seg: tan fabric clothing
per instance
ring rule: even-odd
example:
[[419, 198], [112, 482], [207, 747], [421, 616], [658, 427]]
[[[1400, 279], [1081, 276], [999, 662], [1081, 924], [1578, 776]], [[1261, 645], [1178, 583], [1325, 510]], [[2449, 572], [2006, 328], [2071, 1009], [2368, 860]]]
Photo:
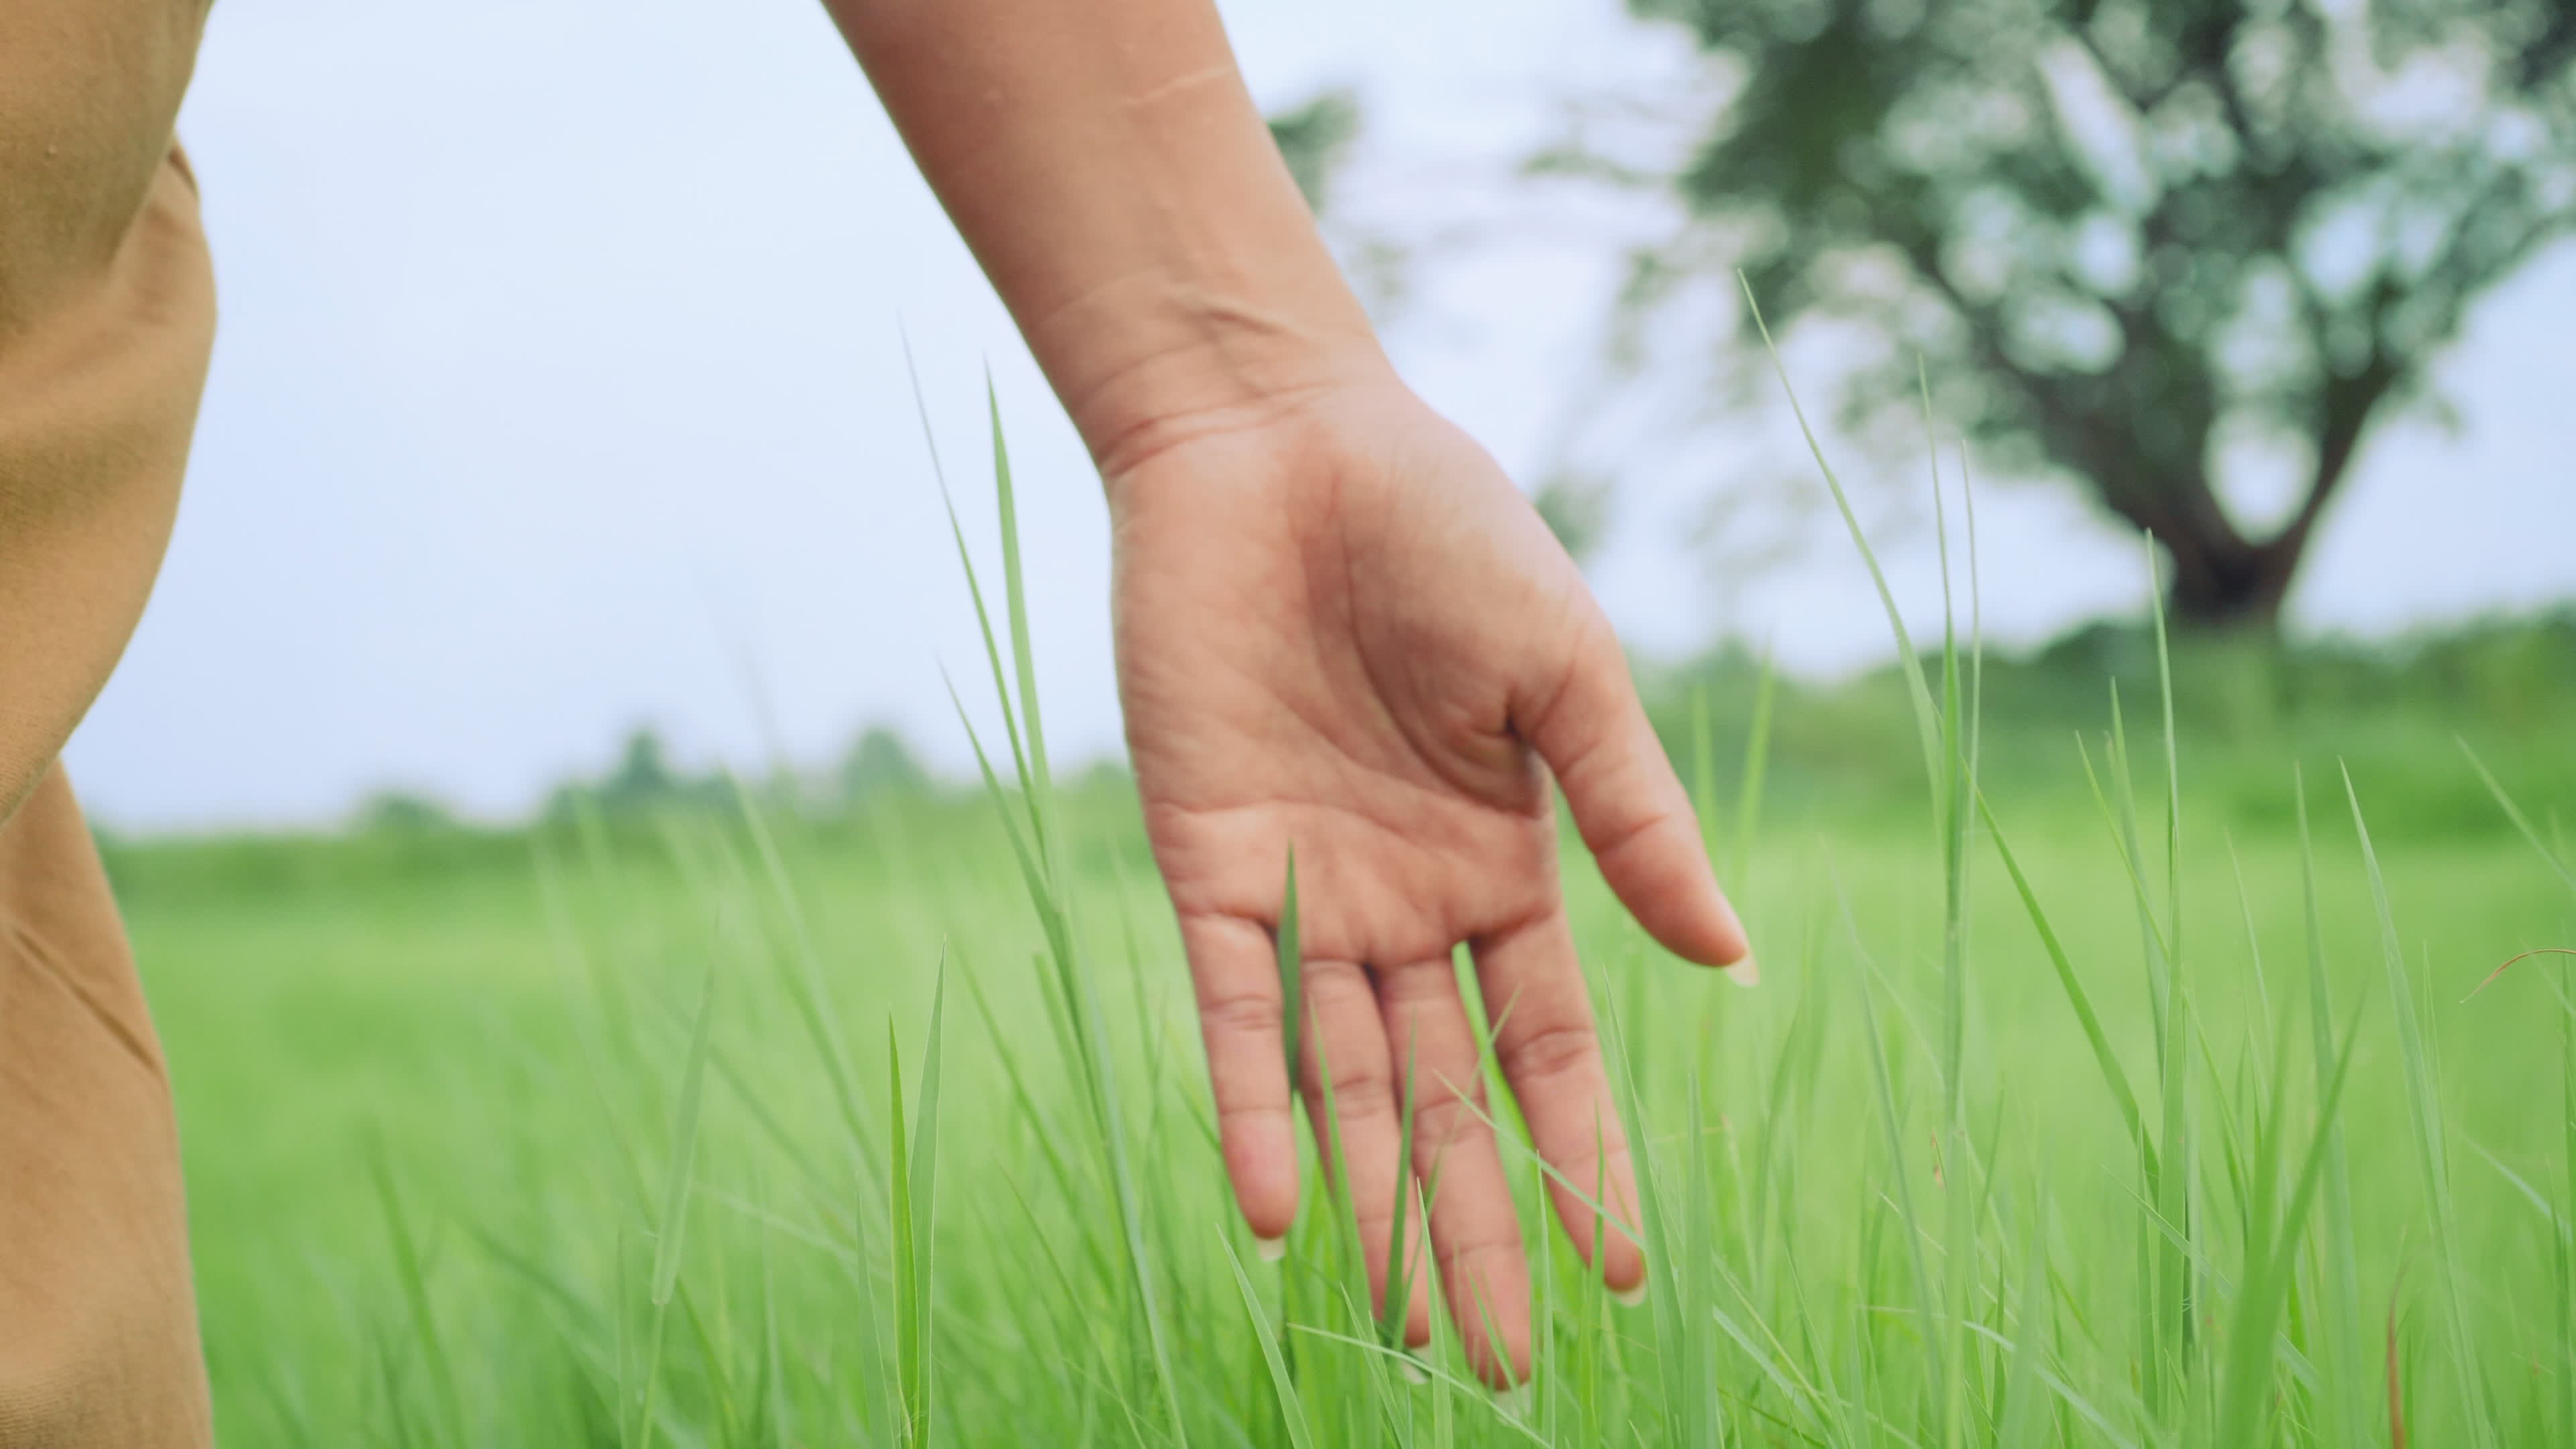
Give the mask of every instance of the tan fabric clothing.
[[198, 0], [7, 0], [0, 4], [0, 816], [35, 784], [110, 671], [142, 609], [169, 530], [211, 339], [212, 287], [191, 181], [171, 139], [202, 16]]
[[0, 833], [0, 1446], [59, 1446], [200, 1446], [212, 1441], [189, 1268], [176, 1132], [163, 1061], [99, 862], [61, 768], [55, 767]]
[[190, 1279], [175, 1127], [163, 1062], [99, 861], [56, 755], [112, 669], [141, 612], [169, 533], [213, 331], [212, 285], [191, 180], [172, 135], [204, 17], [203, 0], [0, 0], [0, 1449], [158, 1449], [212, 1442]]

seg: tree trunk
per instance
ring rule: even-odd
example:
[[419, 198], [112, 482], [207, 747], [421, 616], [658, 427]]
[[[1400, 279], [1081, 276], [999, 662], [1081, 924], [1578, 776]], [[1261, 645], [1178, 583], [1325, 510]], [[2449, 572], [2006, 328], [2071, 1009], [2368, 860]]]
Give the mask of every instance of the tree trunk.
[[2179, 627], [2211, 632], [2276, 633], [2285, 601], [2320, 516], [2342, 472], [2340, 455], [2332, 473], [2321, 473], [2291, 521], [2269, 540], [2248, 540], [2227, 517], [2206, 481], [2194, 480], [2185, 487], [2106, 489], [2104, 501], [2115, 513], [2162, 545], [2167, 561], [2166, 616]]
[[2278, 629], [2280, 614], [2305, 544], [2304, 530], [2260, 546], [2196, 549], [2195, 567], [2179, 566], [2180, 550], [2173, 550], [2178, 560], [2167, 602], [2168, 616], [2180, 626], [2213, 632], [2242, 630], [2268, 632]]
[[[2113, 511], [2163, 544], [2172, 565], [2166, 615], [2182, 626], [2205, 630], [2277, 633], [2286, 597], [2319, 521], [2345, 479], [2373, 409], [2401, 375], [2399, 366], [2382, 355], [2359, 373], [2329, 380], [2318, 444], [2317, 465], [2298, 510], [2273, 538], [2259, 542], [2246, 538], [2228, 518], [2209, 479], [2201, 475], [2144, 485], [2132, 478], [2123, 486], [2103, 486], [2103, 500]], [[2116, 476], [2105, 469], [2095, 475], [2107, 483]]]

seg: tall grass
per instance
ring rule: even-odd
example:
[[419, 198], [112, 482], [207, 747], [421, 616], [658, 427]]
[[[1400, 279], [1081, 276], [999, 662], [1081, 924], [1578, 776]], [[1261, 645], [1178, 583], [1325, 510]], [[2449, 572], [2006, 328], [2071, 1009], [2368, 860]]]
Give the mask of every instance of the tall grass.
[[[1373, 1305], [1346, 1197], [1313, 1191], [1277, 1262], [1257, 1251], [1228, 1202], [1175, 943], [1122, 792], [1051, 775], [1007, 453], [992, 431], [1002, 604], [997, 621], [962, 524], [954, 532], [984, 638], [990, 697], [957, 698], [987, 789], [982, 805], [902, 804], [839, 836], [741, 793], [732, 815], [643, 835], [598, 821], [539, 834], [535, 870], [448, 886], [136, 911], [181, 1084], [223, 1429], [236, 1442], [730, 1446], [825, 1443], [2155, 1445], [2576, 1443], [2576, 1008], [2545, 955], [2460, 999], [2514, 951], [2576, 943], [2576, 886], [2550, 820], [2485, 777], [2519, 843], [2419, 848], [2372, 838], [2369, 781], [2345, 777], [2327, 826], [2295, 761], [2279, 762], [2296, 832], [2200, 839], [2163, 632], [2151, 747], [2112, 693], [2093, 733], [2066, 743], [2057, 802], [2017, 817], [1988, 796], [1973, 499], [1964, 464], [1931, 480], [1945, 535], [1956, 512], [1967, 620], [1945, 596], [1940, 647], [1919, 655], [1877, 563], [1924, 776], [1923, 819], [1899, 829], [1822, 828], [1763, 814], [1772, 689], [1699, 703], [1690, 768], [1713, 849], [1766, 942], [1764, 989], [1724, 995], [1661, 958], [1578, 861], [1568, 879], [1635, 1148], [1651, 1291], [1640, 1307], [1612, 1301], [1559, 1232], [1534, 1233], [1535, 1372], [1511, 1397], [1485, 1391], [1445, 1322], [1418, 1357]], [[1496, 1120], [1527, 1224], [1544, 1223], [1544, 1173], [1495, 1080]], [[344, 1084], [272, 1130], [267, 1112], [298, 1072]], [[1723, 712], [1748, 722], [1742, 759], [1707, 746]], [[1865, 558], [1870, 545], [1820, 449], [1816, 461]], [[332, 1056], [329, 1031], [373, 1044], [363, 1059]], [[1295, 1001], [1293, 904], [1279, 956]]]

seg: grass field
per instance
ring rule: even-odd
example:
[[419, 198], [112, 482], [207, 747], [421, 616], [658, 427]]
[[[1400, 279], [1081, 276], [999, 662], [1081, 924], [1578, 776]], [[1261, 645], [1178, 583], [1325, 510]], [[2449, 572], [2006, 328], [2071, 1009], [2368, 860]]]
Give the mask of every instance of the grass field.
[[[1506, 1405], [1471, 1380], [1445, 1330], [1419, 1367], [1388, 1351], [1315, 1163], [1285, 1263], [1260, 1262], [1227, 1199], [1177, 946], [1124, 784], [1108, 776], [985, 795], [894, 795], [822, 818], [775, 807], [562, 821], [526, 833], [386, 832], [336, 839], [119, 844], [111, 854], [177, 1081], [219, 1429], [238, 1445], [1422, 1444], [2527, 1444], [2576, 1442], [2576, 1294], [2570, 1294], [2576, 1028], [2562, 956], [2536, 956], [2470, 994], [2518, 952], [2576, 944], [2564, 747], [2544, 721], [2485, 750], [2530, 828], [2521, 832], [2444, 728], [2343, 710], [2351, 731], [2205, 726], [2188, 666], [2170, 756], [2154, 690], [2090, 707], [2089, 733], [2013, 729], [2005, 673], [1981, 717], [1933, 660], [1918, 753], [1901, 674], [1851, 691], [1895, 739], [1836, 788], [1833, 755], [1801, 756], [1828, 705], [1783, 699], [1764, 748], [1754, 689], [1711, 694], [1705, 727], [1675, 726], [1718, 859], [1762, 949], [1766, 984], [1748, 994], [1660, 954], [1571, 853], [1568, 885], [1641, 1155], [1651, 1295], [1636, 1309], [1607, 1301], [1560, 1235], [1533, 1234], [1541, 1339], [1530, 1393]], [[1532, 1225], [1542, 1183], [1527, 1151], [1507, 1146]], [[1046, 820], [1027, 873], [1012, 840]], [[1982, 819], [1971, 766], [1996, 781]]]

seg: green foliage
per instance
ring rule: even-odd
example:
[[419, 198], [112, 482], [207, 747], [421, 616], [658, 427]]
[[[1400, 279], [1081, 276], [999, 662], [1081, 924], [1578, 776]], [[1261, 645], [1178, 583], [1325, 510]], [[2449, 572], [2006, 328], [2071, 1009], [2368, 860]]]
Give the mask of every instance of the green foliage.
[[1327, 210], [1333, 180], [1359, 133], [1362, 117], [1357, 94], [1346, 87], [1326, 89], [1302, 104], [1268, 118], [1269, 131], [1309, 208], [1320, 215]]
[[431, 796], [400, 790], [385, 790], [369, 795], [352, 814], [351, 830], [361, 833], [377, 833], [408, 836], [420, 836], [455, 830], [460, 824], [447, 806]]
[[[1338, 1242], [1310, 1150], [1308, 1206], [1282, 1266], [1256, 1262], [1224, 1191], [1185, 980], [1128, 798], [1069, 794], [1052, 811], [1096, 1048], [1064, 1038], [1046, 940], [996, 814], [973, 801], [924, 801], [899, 836], [779, 818], [775, 889], [743, 822], [689, 818], [659, 844], [622, 837], [594, 858], [568, 825], [544, 832], [558, 905], [530, 877], [531, 845], [426, 877], [390, 857], [285, 872], [257, 890], [186, 888], [192, 846], [134, 845], [123, 861], [163, 880], [130, 913], [180, 1093], [208, 1342], [228, 1440], [335, 1443], [617, 1443], [620, 1401], [631, 1445], [653, 1323], [652, 1280], [698, 1022], [709, 1021], [687, 1236], [677, 1247], [655, 1412], [660, 1444], [890, 1443], [901, 1434], [895, 1161], [920, 1191], [920, 1080], [941, 947], [972, 1010], [948, 1027], [938, 1109], [938, 1193], [910, 1236], [937, 1249], [922, 1295], [941, 1442], [1173, 1443], [1129, 1264], [1138, 1249], [1164, 1311], [1181, 1418], [1193, 1443], [1466, 1443], [1938, 1442], [1922, 1323], [1937, 1323], [1963, 1442], [2229, 1442], [2217, 1433], [2162, 1438], [2132, 1377], [2144, 1339], [2135, 1237], [2159, 1232], [2117, 1098], [1989, 837], [1966, 899], [1965, 1147], [1950, 1141], [1938, 1053], [1946, 883], [1919, 814], [1820, 812], [1774, 783], [1749, 864], [1728, 874], [1763, 947], [1766, 985], [1746, 994], [1652, 954], [1586, 868], [1568, 880], [1641, 1150], [1654, 1287], [1644, 1309], [1608, 1305], [1557, 1231], [1532, 1235], [1549, 1310], [1527, 1433], [1487, 1409], [1444, 1326], [1425, 1389], [1406, 1384]], [[2246, 1360], [2229, 1349], [2257, 1263], [2291, 1261], [2260, 1444], [2384, 1439], [2383, 1321], [2396, 1304], [2416, 1443], [2468, 1443], [2373, 891], [2342, 801], [2320, 789], [2316, 848], [2263, 823], [2237, 829], [2252, 933], [2208, 909], [2193, 928], [2190, 1068], [2201, 1191], [2190, 1255], [2215, 1347], [2211, 1400]], [[2393, 921], [2431, 978], [2415, 995], [2449, 1153], [2450, 1231], [2509, 1442], [2562, 1442], [2563, 1318], [2552, 1261], [2567, 1206], [2554, 957], [2526, 962], [2465, 1005], [2468, 987], [2527, 945], [2576, 943], [2576, 897], [2516, 831], [2419, 835], [2392, 826], [2364, 785]], [[2118, 1071], [2160, 1110], [2132, 886], [2063, 742], [2056, 784], [1989, 800]], [[858, 1093], [855, 1124], [805, 1014], [794, 899]], [[2323, 1123], [2348, 1141], [2347, 1227], [2328, 1233], [2330, 1184], [2292, 1213]], [[2234, 890], [2217, 830], [2187, 823], [2184, 897], [2214, 905]], [[1089, 1081], [1113, 1077], [1138, 1230], [1126, 1231]], [[2543, 841], [2576, 798], [2494, 764]], [[2253, 960], [2299, 962], [2311, 927], [2300, 880], [2314, 868], [2317, 988], [2294, 967], [2256, 991]], [[2306, 1014], [2330, 982], [2334, 1041], [2308, 1050]], [[2453, 746], [2411, 762], [2424, 778], [2477, 775]], [[1953, 1280], [1950, 1212], [1965, 1203], [1971, 1271]], [[2267, 1238], [2252, 1242], [2256, 1182], [2276, 1182]], [[389, 1186], [350, 1168], [380, 1131]], [[2363, 1380], [2335, 1373], [2334, 1332], [2356, 1341]], [[2365, 1412], [2358, 1439], [2330, 1431], [2330, 1399]], [[305, 840], [264, 849], [329, 859], [355, 843]], [[887, 1019], [901, 1040], [903, 1103], [892, 1100]], [[466, 1418], [447, 1434], [438, 1355]], [[712, 963], [723, 980], [712, 1016], [696, 1009]], [[2484, 1154], [2542, 1194], [2544, 1217]]]
[[[2547, 800], [2576, 800], [2576, 755], [2564, 748], [2564, 721], [2576, 715], [2576, 612], [2486, 622], [2389, 644], [2184, 633], [2171, 640], [2174, 701], [2196, 814], [2216, 825], [2280, 830], [2292, 824], [2294, 801], [2277, 785], [2286, 762], [2303, 761], [2314, 773], [2347, 761], [2370, 794], [2374, 822], [2418, 836], [2487, 836], [2511, 830], [2473, 771], [2422, 768], [2462, 736]], [[2076, 738], [2101, 732], [2107, 686], [2132, 699], [2155, 696], [2156, 643], [2148, 628], [2096, 624], [2020, 655], [1988, 655], [1984, 670], [1983, 788], [1999, 801], [2058, 795]], [[1911, 689], [1891, 667], [1840, 682], [1778, 681], [1769, 789], [1795, 808], [1845, 818], [1910, 810], [1925, 774], [1905, 699]], [[1761, 660], [1731, 644], [1650, 680], [1651, 709], [1675, 758], [1686, 758], [1689, 695], [1699, 691], [1718, 704], [1711, 748], [1722, 758], [1750, 743], [1746, 705], [1763, 689]]]
[[[2424, 390], [2427, 365], [2478, 297], [2576, 221], [2576, 12], [2548, 0], [2420, 0], [2340, 7], [2267, 0], [1902, 0], [1630, 0], [1638, 14], [1685, 26], [1732, 89], [1684, 164], [1656, 180], [1677, 189], [1693, 217], [1685, 235], [1639, 256], [1626, 305], [1639, 316], [1715, 268], [1740, 266], [1783, 328], [1808, 315], [1858, 323], [1882, 345], [1853, 375], [1843, 408], [1864, 432], [1910, 436], [1921, 360], [1938, 382], [1937, 407], [2001, 470], [2062, 475], [2171, 551], [2175, 607], [2189, 621], [2270, 620], [2371, 422]], [[2224, 505], [2227, 455], [2245, 443], [2299, 470], [2298, 499], [2278, 525], [2257, 532]], [[1542, 167], [1638, 177], [1578, 148], [1542, 157]]]
[[845, 755], [838, 773], [840, 803], [845, 807], [858, 807], [889, 798], [916, 796], [931, 788], [932, 780], [903, 735], [889, 726], [872, 726], [862, 732]]
[[569, 821], [588, 815], [616, 821], [644, 821], [678, 810], [721, 810], [732, 792], [720, 773], [689, 777], [669, 763], [667, 747], [657, 730], [641, 726], [628, 734], [610, 771], [596, 780], [573, 780], [559, 787], [550, 797], [545, 812], [550, 818]]
[[[969, 570], [1009, 756], [980, 801], [929, 795], [848, 820], [762, 808], [661, 814], [648, 831], [584, 811], [435, 874], [351, 839], [119, 847], [135, 940], [159, 1008], [188, 1135], [192, 1223], [221, 1430], [239, 1443], [773, 1446], [816, 1443], [1309, 1444], [2339, 1444], [2377, 1441], [2398, 1398], [2415, 1443], [2566, 1443], [2576, 1436], [2576, 1325], [2566, 1296], [2576, 1137], [2544, 1074], [2576, 1071], [2576, 1000], [2536, 964], [2463, 1001], [2498, 960], [2576, 934], [2562, 814], [2575, 793], [2535, 755], [2419, 748], [2403, 773], [2345, 784], [2351, 836], [2310, 834], [2307, 784], [2280, 758], [2263, 767], [2299, 828], [2244, 821], [2221, 851], [2184, 792], [2203, 753], [2193, 648], [2148, 645], [2161, 737], [2144, 791], [2116, 694], [2087, 721], [2102, 745], [2021, 741], [1971, 626], [1877, 684], [1807, 696], [1755, 668], [1741, 694], [1708, 689], [1690, 757], [1711, 825], [1721, 817], [1719, 731], [1742, 733], [1730, 884], [1763, 943], [1767, 984], [1748, 996], [1654, 952], [1578, 854], [1567, 881], [1637, 1158], [1650, 1304], [1616, 1307], [1560, 1232], [1533, 1231], [1537, 1366], [1517, 1408], [1483, 1392], [1444, 1322], [1418, 1366], [1386, 1339], [1340, 1191], [1312, 1191], [1280, 1265], [1247, 1263], [1195, 1054], [1190, 994], [1129, 796], [1050, 777], [1007, 479], [1000, 453], [1005, 635]], [[1877, 767], [1932, 811], [1854, 811], [1770, 777], [1815, 710], [1872, 708], [1890, 724]], [[2461, 779], [2504, 824], [2473, 835], [2412, 830], [2385, 805]], [[1546, 1178], [1508, 1109], [1492, 1118], [1534, 1229]], [[950, 977], [975, 1005], [983, 1040], [945, 1040]], [[2295, 942], [2308, 953], [2304, 988], [2263, 974]], [[2235, 888], [2242, 940], [2198, 907]], [[242, 875], [253, 853], [333, 862]]]
[[1562, 472], [1541, 484], [1531, 497], [1533, 505], [1565, 551], [1579, 562], [1586, 561], [1603, 538], [1610, 520], [1613, 490], [1608, 478]]

